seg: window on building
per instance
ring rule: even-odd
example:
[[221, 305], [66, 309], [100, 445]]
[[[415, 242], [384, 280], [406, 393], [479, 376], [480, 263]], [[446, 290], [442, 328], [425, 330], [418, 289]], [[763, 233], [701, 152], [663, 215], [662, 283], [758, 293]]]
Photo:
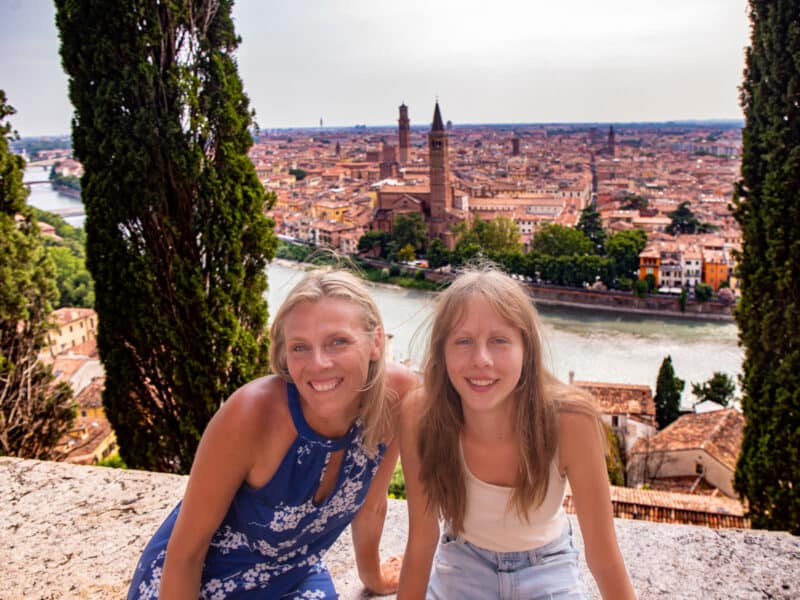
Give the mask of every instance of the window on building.
[[619, 427], [619, 416], [615, 415], [613, 415], [611, 419], [612, 426], [615, 427]]

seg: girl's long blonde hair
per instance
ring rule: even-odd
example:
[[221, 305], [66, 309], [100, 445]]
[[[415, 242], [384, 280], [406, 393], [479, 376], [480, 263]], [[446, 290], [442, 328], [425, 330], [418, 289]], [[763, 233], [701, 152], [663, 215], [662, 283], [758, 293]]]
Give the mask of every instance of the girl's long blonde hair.
[[[363, 283], [354, 275], [347, 271], [318, 269], [308, 273], [295, 285], [277, 311], [271, 326], [270, 362], [273, 371], [288, 381], [292, 381], [287, 364], [286, 338], [284, 332], [284, 322], [288, 314], [301, 302], [316, 302], [324, 298], [335, 298], [351, 302], [360, 309], [365, 331], [371, 335], [383, 335], [383, 325], [379, 311]], [[385, 352], [386, 344], [384, 335], [379, 358], [370, 362], [366, 381], [363, 387], [359, 414], [362, 421], [365, 446], [369, 453], [375, 453], [379, 443], [386, 440], [390, 432], [390, 406], [387, 396]]]
[[542, 503], [548, 491], [549, 472], [558, 448], [558, 412], [565, 411], [585, 413], [600, 419], [592, 401], [583, 392], [560, 382], [544, 367], [538, 315], [526, 291], [514, 279], [492, 267], [482, 267], [458, 276], [450, 286], [439, 295], [432, 313], [429, 344], [423, 366], [425, 391], [427, 398], [426, 408], [421, 416], [418, 446], [421, 464], [420, 476], [430, 506], [439, 512], [457, 534], [463, 529], [466, 504], [465, 474], [458, 449], [464, 418], [460, 399], [447, 374], [445, 359], [445, 345], [448, 335], [465, 317], [465, 308], [468, 299], [477, 296], [488, 302], [492, 309], [521, 332], [524, 346], [524, 357], [521, 375], [513, 394], [514, 422], [519, 424], [518, 472], [510, 501], [521, 517], [526, 518], [529, 509]]

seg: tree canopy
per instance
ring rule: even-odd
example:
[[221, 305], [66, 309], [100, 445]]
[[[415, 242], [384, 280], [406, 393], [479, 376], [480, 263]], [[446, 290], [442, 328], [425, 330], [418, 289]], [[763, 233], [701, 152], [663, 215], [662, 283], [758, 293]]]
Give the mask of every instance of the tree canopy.
[[422, 216], [419, 212], [405, 214], [399, 214], [393, 220], [391, 237], [399, 248], [410, 245], [415, 253], [423, 253], [427, 245], [427, 228]]
[[231, 15], [231, 0], [199, 0], [190, 3], [147, 0], [138, 3], [56, 0], [56, 21], [60, 33], [62, 62], [69, 79], [69, 93], [74, 109], [72, 148], [84, 167], [82, 198], [86, 208], [87, 265], [95, 280], [95, 304], [99, 320], [98, 347], [107, 374], [103, 403], [119, 440], [121, 456], [130, 467], [188, 473], [203, 428], [222, 402], [238, 387], [268, 369], [266, 267], [277, 247], [271, 220], [264, 215], [275, 197], [266, 194], [248, 157], [253, 120], [235, 62], [237, 39]]
[[606, 243], [606, 252], [613, 265], [613, 273], [615, 278], [626, 277], [636, 279], [638, 275], [639, 265], [639, 255], [647, 245], [647, 235], [645, 231], [640, 229], [633, 229], [616, 233], [609, 238]]
[[727, 407], [734, 398], [735, 389], [735, 382], [728, 374], [721, 372], [714, 372], [711, 378], [704, 382], [700, 383], [692, 383], [692, 392], [698, 400], [698, 402], [711, 401]]
[[742, 383], [742, 406], [746, 420], [743, 443], [735, 476], [735, 488], [746, 500], [753, 527], [787, 530], [800, 535], [800, 176], [800, 20], [800, 0], [777, 2], [750, 0], [751, 44], [746, 53], [746, 66], [740, 95], [745, 115], [740, 182], [737, 186], [734, 215], [742, 229], [742, 250], [737, 258], [741, 297], [736, 313], [744, 355]]
[[37, 354], [43, 347], [49, 326], [48, 321], [52, 303], [57, 299], [53, 265], [41, 241], [37, 222], [26, 202], [28, 192], [22, 183], [24, 160], [9, 151], [9, 140], [14, 136], [8, 118], [15, 110], [6, 103], [5, 91], [0, 90], [0, 282], [0, 411], [0, 454], [42, 459], [48, 457], [61, 436], [69, 429], [74, 415], [72, 391], [66, 383], [55, 384], [51, 370], [37, 359]]
[[513, 220], [506, 217], [498, 217], [489, 221], [484, 221], [477, 218], [473, 224], [473, 230], [482, 249], [488, 255], [509, 252], [521, 251], [520, 235], [518, 226]]
[[676, 210], [668, 213], [667, 216], [671, 219], [671, 223], [666, 227], [666, 231], [672, 235], [685, 234], [696, 234], [700, 223], [690, 208], [688, 201], [684, 201], [679, 204]]
[[572, 256], [593, 253], [593, 242], [580, 230], [556, 224], [545, 223], [534, 234], [532, 250], [537, 253], [556, 257], [561, 256]]
[[605, 255], [605, 249], [606, 233], [603, 228], [600, 216], [593, 204], [589, 204], [586, 208], [582, 210], [580, 218], [576, 228], [584, 233], [585, 236], [591, 240], [594, 247], [594, 253], [600, 255]]

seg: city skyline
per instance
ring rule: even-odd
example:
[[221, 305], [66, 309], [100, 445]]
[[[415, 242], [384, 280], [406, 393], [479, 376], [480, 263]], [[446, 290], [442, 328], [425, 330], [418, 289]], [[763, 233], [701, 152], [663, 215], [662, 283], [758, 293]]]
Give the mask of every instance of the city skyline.
[[[482, 11], [484, 2], [443, 0], [430, 5], [414, 0], [399, 4], [355, 0], [335, 5], [318, 0], [288, 3], [241, 0], [234, 5], [234, 19], [242, 42], [237, 53], [240, 74], [261, 129], [320, 126], [343, 127], [361, 124], [376, 126], [396, 124], [397, 105], [407, 103], [412, 127], [430, 123], [435, 97], [440, 99], [444, 118], [455, 123], [633, 122], [743, 118], [737, 98], [749, 36], [746, 0], [710, 0], [706, 3], [678, 0], [670, 5], [650, 0], [568, 1], [556, 6], [544, 3], [495, 0], [490, 13]], [[0, 65], [0, 86], [18, 112], [10, 120], [22, 136], [69, 134], [72, 109], [67, 96], [67, 78], [61, 70], [54, 7], [50, 0], [0, 0], [0, 52], [6, 57]]]

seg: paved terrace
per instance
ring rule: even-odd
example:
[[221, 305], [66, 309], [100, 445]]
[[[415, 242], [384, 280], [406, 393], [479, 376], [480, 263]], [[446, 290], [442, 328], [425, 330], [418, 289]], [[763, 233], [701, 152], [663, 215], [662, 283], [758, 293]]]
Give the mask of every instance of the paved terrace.
[[[183, 492], [187, 478], [180, 476], [6, 458], [0, 458], [0, 563], [2, 567], [0, 599], [111, 599], [124, 597], [131, 572], [145, 544]], [[715, 599], [800, 598], [800, 539], [784, 532], [708, 528], [685, 525], [670, 525], [619, 519], [616, 524], [620, 545], [640, 599]], [[325, 558], [343, 600], [367, 598], [355, 572], [348, 529]], [[382, 549], [386, 556], [401, 553], [408, 529], [404, 502], [391, 500]], [[592, 598], [600, 598], [583, 563], [584, 576]]]

